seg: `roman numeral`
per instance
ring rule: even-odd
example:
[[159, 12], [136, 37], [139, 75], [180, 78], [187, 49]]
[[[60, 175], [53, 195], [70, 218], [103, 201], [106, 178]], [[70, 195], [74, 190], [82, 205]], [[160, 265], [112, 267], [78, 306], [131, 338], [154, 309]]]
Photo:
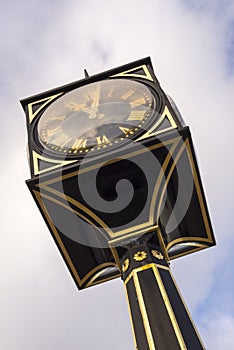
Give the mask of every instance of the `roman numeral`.
[[71, 138], [64, 134], [60, 134], [56, 137], [52, 137], [49, 141], [49, 143], [52, 143], [59, 147], [61, 147], [65, 146], [70, 139]]
[[131, 102], [130, 103], [130, 104], [132, 108], [142, 105], [146, 103], [146, 101], [144, 97], [140, 98]]
[[139, 121], [143, 119], [145, 114], [145, 111], [143, 110], [139, 110], [141, 111], [135, 110], [137, 111], [132, 111], [127, 120], [134, 120]]
[[113, 86], [109, 92], [108, 91], [107, 97], [111, 97], [111, 96], [113, 93], [115, 88]]
[[125, 135], [129, 134], [130, 130], [129, 128], [119, 127], [119, 128]]
[[109, 143], [110, 142], [106, 135], [104, 135], [96, 137], [97, 143], [99, 145], [103, 144], [104, 143]]
[[46, 130], [47, 132], [47, 136], [48, 138], [53, 136], [55, 134], [61, 131], [61, 130], [60, 126], [57, 127], [52, 129], [48, 129]]
[[48, 115], [48, 120], [52, 121], [56, 120], [63, 121], [65, 118], [65, 116], [58, 116], [50, 115], [49, 117]]
[[74, 153], [77, 153], [78, 150], [82, 148], [85, 148], [86, 147], [87, 139], [76, 139], [71, 148], [75, 150]]
[[135, 93], [135, 91], [130, 89], [131, 90], [128, 90], [125, 94], [121, 96], [121, 100], [122, 99], [126, 100], [127, 99]]
[[67, 107], [71, 110], [77, 112], [75, 111], [80, 111], [80, 110], [85, 108], [86, 107], [85, 104], [80, 104], [73, 102], [69, 102], [67, 105]]

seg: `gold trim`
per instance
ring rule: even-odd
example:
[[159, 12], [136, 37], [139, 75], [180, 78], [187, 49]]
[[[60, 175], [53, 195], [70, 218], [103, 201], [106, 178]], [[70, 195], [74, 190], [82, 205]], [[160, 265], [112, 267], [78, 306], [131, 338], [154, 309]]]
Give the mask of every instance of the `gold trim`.
[[128, 269], [130, 264], [130, 260], [129, 259], [125, 259], [122, 265], [122, 272], [126, 272]]
[[[130, 228], [115, 232], [111, 231], [107, 226], [101, 219], [98, 222], [97, 220], [97, 216], [89, 210], [89, 214], [91, 217], [95, 217], [95, 221], [97, 221], [101, 226], [107, 230], [111, 238], [125, 234], [140, 229], [146, 229], [148, 225], [150, 230], [151, 229], [155, 227], [154, 223], [154, 219], [152, 216], [148, 221]], [[172, 144], [172, 150], [167, 157], [171, 156], [175, 148], [181, 139], [181, 137], [178, 137], [171, 140], [166, 141], [162, 143], [154, 145], [146, 149], [145, 148], [140, 150], [129, 153], [124, 157], [133, 157], [140, 154], [147, 152], [150, 150], [156, 149], [168, 144]], [[49, 192], [54, 194], [59, 197], [64, 198], [64, 194], [48, 186], [49, 185], [61, 180], [61, 176], [53, 179], [47, 180], [43, 182], [42, 181], [36, 186], [41, 188]], [[78, 176], [79, 175], [95, 169], [99, 167], [102, 163], [98, 164], [95, 164], [79, 171], [75, 171], [69, 174], [62, 176], [62, 180], [68, 179], [74, 176]], [[77, 201], [70, 197], [66, 196], [67, 201], [75, 205]], [[109, 164], [116, 163], [120, 159], [114, 159], [107, 163]], [[157, 186], [155, 186], [154, 192], [158, 190]], [[154, 194], [152, 198], [157, 198]], [[84, 213], [87, 210], [83, 209]], [[172, 143], [177, 142], [176, 145]], [[153, 203], [151, 203], [152, 208]], [[169, 158], [168, 161], [169, 163]]]
[[[32, 150], [33, 165], [34, 171], [34, 175], [38, 175], [58, 168], [72, 163], [77, 162], [77, 160], [65, 161], [64, 160], [62, 161], [57, 160], [44, 157], [38, 154], [37, 152], [33, 151]], [[56, 164], [42, 170], [39, 169], [39, 160], [49, 163]]]
[[[117, 266], [118, 266], [120, 272], [121, 270], [121, 264], [116, 248], [115, 248], [110, 245], [109, 244], [110, 248], [111, 251]], [[109, 240], [108, 244], [110, 242]]]
[[142, 261], [146, 259], [147, 257], [147, 253], [144, 251], [138, 251], [138, 252], [134, 254], [133, 259], [136, 261]]
[[[158, 226], [156, 225], [152, 226], [149, 226], [149, 228], [148, 230], [146, 226], [144, 229], [136, 231], [130, 234], [131, 233], [128, 234], [127, 238], [128, 240], [131, 236], [131, 238], [135, 236], [139, 236], [142, 233], [149, 233], [155, 231], [155, 233], [158, 228]], [[109, 244], [111, 248], [111, 245], [122, 241], [123, 239], [123, 237], [122, 236], [111, 240], [109, 240]], [[129, 231], [130, 233], [130, 229]]]
[[119, 272], [118, 274], [110, 276], [110, 277], [102, 279], [103, 280], [97, 281], [95, 282], [90, 285], [86, 285], [85, 288], [86, 288], [97, 285], [101, 283], [107, 282], [113, 280], [113, 279], [121, 277], [121, 275]]
[[184, 306], [190, 320], [196, 333], [199, 340], [204, 350], [206, 350], [201, 338], [197, 329], [194, 323], [188, 308], [181, 293], [179, 288], [173, 275], [170, 270], [169, 268], [169, 272], [172, 279], [174, 283], [176, 289]]
[[[133, 277], [134, 282], [138, 299], [146, 334], [150, 349], [151, 349], [150, 345], [155, 346], [149, 343], [152, 342], [152, 333], [149, 324], [148, 317], [144, 302], [144, 297], [143, 297], [137, 273], [148, 269], [152, 269], [157, 283], [162, 296], [162, 299], [164, 302], [174, 330], [179, 344], [182, 350], [188, 350], [185, 343], [177, 321], [167, 293], [160, 275], [158, 268], [164, 269], [168, 271], [174, 280], [169, 267], [164, 266], [153, 263], [148, 264], [135, 269], [131, 272], [124, 282], [126, 290], [128, 290], [126, 286], [130, 279]], [[187, 313], [188, 310], [184, 302], [183, 298], [181, 299], [186, 309]], [[176, 283], [175, 285], [176, 289], [177, 289]], [[190, 314], [188, 312], [189, 316], [190, 318]], [[196, 332], [196, 327], [195, 330]]]
[[[200, 243], [193, 242], [191, 239], [191, 242], [188, 242], [188, 238], [186, 237], [182, 237], [180, 238], [179, 238], [175, 240], [174, 239], [175, 244], [182, 244], [187, 246], [191, 246], [200, 247], [200, 248], [204, 247], [204, 244]], [[173, 245], [169, 244], [168, 246], [170, 247], [167, 249], [170, 249], [174, 244]], [[202, 241], [202, 238], [201, 239]]]
[[157, 283], [165, 305], [169, 316], [179, 344], [182, 350], [188, 350], [185, 343], [177, 321], [172, 307], [168, 296], [160, 275], [158, 269], [159, 268], [163, 268], [169, 271], [171, 270], [167, 267], [156, 265], [158, 264], [151, 263], [138, 268], [133, 270], [130, 274], [125, 281], [125, 286], [129, 281], [131, 277], [133, 277], [140, 308], [145, 328], [146, 334], [150, 349], [151, 349], [152, 341], [153, 340], [146, 309], [144, 302], [144, 297], [143, 297], [137, 273], [148, 269], [152, 269]]
[[[137, 272], [145, 270], [151, 267], [153, 266], [151, 265], [155, 265], [158, 268], [160, 268], [164, 270], [170, 271], [170, 268], [167, 266], [162, 265], [156, 263], [152, 263], [142, 266], [138, 267], [133, 270]], [[124, 282], [126, 285], [133, 276], [133, 271], [130, 272], [130, 273], [124, 281]]]
[[[151, 201], [150, 212], [150, 222], [155, 221], [155, 213], [156, 207], [155, 209], [155, 204], [157, 197], [158, 191], [165, 175], [165, 172], [172, 157], [175, 152], [176, 149], [182, 139], [182, 138], [179, 137], [173, 140], [175, 141], [172, 145], [164, 161], [157, 179], [154, 189]], [[166, 177], [164, 187], [167, 186], [168, 182], [170, 181]], [[159, 211], [158, 209], [156, 218], [158, 217]], [[158, 208], [160, 208], [159, 205]], [[162, 195], [161, 198], [162, 200]]]
[[133, 279], [137, 296], [138, 301], [140, 309], [145, 330], [147, 340], [149, 347], [150, 350], [156, 350], [156, 349], [153, 337], [152, 332], [148, 318], [146, 307], [144, 301], [144, 297], [143, 297], [139, 281], [137, 273], [134, 269], [133, 272]]
[[163, 260], [164, 258], [163, 254], [160, 252], [156, 250], [151, 250], [152, 255], [156, 258], [160, 260]]
[[[145, 133], [140, 137], [137, 140], [137, 141], [145, 139], [149, 137], [155, 136], [167, 131], [174, 130], [172, 129], [177, 129], [177, 125], [174, 120], [167, 106], [165, 106], [164, 110], [158, 121]], [[152, 132], [158, 128], [165, 118], [167, 118], [171, 124], [171, 126], [167, 128], [158, 131]]]
[[[130, 272], [130, 273], [124, 281], [125, 287], [129, 281], [133, 276], [133, 271]], [[135, 268], [135, 270], [136, 270], [136, 269]]]
[[[46, 209], [43, 204], [42, 198], [43, 196], [48, 199], [53, 200], [55, 200], [45, 194], [44, 194], [37, 191], [33, 190], [33, 192], [48, 223], [53, 233], [53, 235], [55, 239], [63, 253], [65, 259], [72, 272], [75, 279], [80, 287], [87, 281], [92, 274], [99, 270], [104, 268], [105, 267], [112, 267], [116, 265], [113, 262], [103, 263], [97, 266], [88, 273], [85, 277], [81, 278], [80, 277], [70, 257], [68, 252], [65, 247], [55, 226], [50, 218], [50, 217]], [[82, 214], [78, 213], [76, 214], [82, 216], [80, 215]], [[86, 217], [84, 219], [87, 221]]]
[[[183, 139], [182, 138], [181, 136], [178, 136], [174, 138], [151, 146], [147, 148], [146, 147], [142, 149], [128, 153], [123, 155], [125, 158], [130, 158], [143, 153], [162, 147], [166, 145], [174, 144], [175, 142], [179, 143], [179, 141]], [[67, 175], [62, 176], [62, 179], [65, 180], [70, 178], [74, 176], [88, 172], [100, 167], [103, 163], [99, 163], [91, 166], [88, 166], [78, 171], [75, 171], [71, 173], [65, 174]], [[56, 182], [61, 181], [61, 177], [57, 177], [40, 183], [40, 186], [45, 188], [49, 185]], [[115, 159], [108, 160], [108, 165], [114, 163], [119, 162], [119, 158], [115, 158]]]
[[[102, 280], [98, 281], [95, 282], [95, 281], [100, 275], [104, 273], [105, 270], [108, 270], [109, 267], [116, 267], [115, 264], [116, 263], [111, 263], [110, 261], [110, 264], [107, 268], [103, 269], [102, 270], [97, 272], [90, 280], [86, 285], [85, 287], [89, 287], [93, 285], [98, 284], [105, 281]], [[105, 279], [106, 281], [110, 279], [108, 278]], [[113, 277], [116, 278], [116, 276]]]
[[[79, 202], [68, 196], [64, 195], [58, 191], [54, 190], [55, 191], [49, 191], [49, 193], [52, 193], [58, 196], [58, 197], [66, 200], [66, 202], [70, 203], [78, 208], [82, 211], [87, 214], [106, 231], [109, 236], [111, 236], [111, 231], [104, 221], [102, 220], [96, 215], [82, 204]], [[52, 197], [48, 197], [49, 199], [54, 202], [62, 206], [71, 211], [76, 213], [76, 214], [96, 228], [105, 238], [107, 238], [99, 228], [90, 220], [84, 216], [84, 215], [77, 211], [72, 209], [69, 205], [67, 205]], [[47, 195], [45, 193], [41, 192], [42, 196], [46, 197]]]
[[[43, 197], [50, 200], [55, 203], [63, 207], [82, 218], [83, 220], [87, 222], [91, 225], [95, 227], [104, 238], [107, 238], [101, 230], [90, 220], [78, 211], [77, 211], [73, 209], [68, 205], [67, 205], [52, 197], [44, 193], [40, 192], [37, 193], [40, 193], [41, 197]], [[84, 208], [83, 205], [76, 201], [75, 200], [76, 204], [75, 205], [84, 212], [87, 212], [82, 208]], [[106, 229], [106, 230], [108, 234], [108, 227], [107, 227], [101, 226]], [[98, 222], [99, 224], [98, 216], [96, 222]], [[67, 199], [67, 197], [65, 196], [63, 197]], [[73, 204], [72, 201], [71, 203]], [[91, 215], [90, 216], [93, 218]], [[94, 218], [95, 220], [95, 215]]]
[[207, 248], [207, 245], [203, 245], [201, 244], [199, 248], [197, 248], [189, 250], [189, 252], [182, 253], [176, 254], [172, 256], [170, 256], [170, 260], [174, 260], [173, 259], [187, 255], [201, 250]]
[[126, 284], [124, 284], [124, 285], [126, 296], [128, 309], [130, 317], [130, 320], [132, 331], [134, 341], [134, 345], [136, 350], [138, 349], [138, 347], [136, 339], [135, 331], [133, 323], [132, 314], [131, 310], [130, 303], [128, 295], [127, 288]]
[[[190, 164], [196, 190], [201, 210], [203, 221], [205, 225], [207, 236], [209, 238], [197, 237], [189, 237], [191, 236], [183, 237], [179, 238], [169, 243], [166, 247], [167, 253], [170, 248], [171, 247], [179, 242], [183, 242], [183, 241], [187, 242], [191, 240], [192, 241], [205, 242], [212, 243], [212, 238], [210, 228], [207, 217], [207, 213], [205, 209], [204, 202], [202, 196], [201, 189], [199, 183], [197, 174], [193, 159], [191, 150], [189, 142], [189, 138], [183, 142], [183, 143], [176, 156], [168, 174], [167, 178], [162, 191], [158, 207], [157, 213], [157, 217], [158, 217], [160, 210], [162, 202], [163, 197], [169, 181], [172, 175], [177, 163], [181, 156], [184, 151], [186, 150]], [[184, 252], [186, 253], [179, 255], [182, 256], [187, 255], [188, 253]]]
[[[113, 233], [113, 237], [118, 237], [115, 241], [120, 240], [120, 241], [124, 238], [128, 239], [129, 237], [133, 237], [139, 234], [147, 231], [148, 232], [153, 231], [155, 226], [152, 221], [147, 221], [143, 223], [135, 226], [131, 228], [129, 228]], [[111, 241], [113, 242], [115, 240]], [[126, 236], [127, 233], [127, 238]], [[132, 232], [133, 231], [135, 232]]]
[[[111, 76], [112, 77], [122, 77], [126, 76], [130, 77], [141, 78], [152, 81], [154, 81], [149, 71], [147, 66], [146, 65], [142, 65], [128, 70], [124, 72], [119, 73]], [[134, 75], [134, 71], [139, 71], [137, 70], [142, 69], [144, 71], [145, 75], [137, 74], [136, 72]]]
[[[173, 173], [177, 163], [181, 156], [183, 152], [186, 147], [185, 142], [183, 142], [182, 146], [180, 148], [177, 153], [173, 163], [171, 167], [165, 182], [162, 190], [161, 195], [159, 202], [159, 204], [157, 210], [157, 217], [159, 217], [159, 213], [161, 208], [162, 203], [165, 191], [166, 191], [168, 183]], [[153, 209], [155, 210], [156, 208], [154, 207]], [[169, 164], [169, 160], [170, 160], [169, 158], [168, 162]], [[164, 172], [163, 173], [164, 175]]]
[[159, 242], [160, 245], [166, 259], [168, 262], [170, 259], [168, 253], [168, 251], [165, 244], [160, 228], [158, 226], [157, 232], [156, 230]]
[[[156, 227], [158, 223], [155, 224], [155, 215], [154, 213], [157, 209], [155, 206], [156, 196], [166, 169], [177, 146], [182, 139], [181, 136], [173, 139], [169, 140], [164, 143], [157, 144], [152, 146], [147, 149], [143, 149], [126, 154], [125, 157], [133, 157], [139, 154], [162, 147], [165, 145], [172, 145], [164, 162], [162, 168], [155, 186], [151, 201], [151, 207], [150, 214], [148, 221], [130, 228], [115, 232], [109, 229], [105, 223], [101, 220], [102, 224], [98, 220], [97, 216], [89, 210], [88, 214], [104, 228], [108, 233], [110, 238], [114, 238], [109, 242], [110, 245], [122, 240], [126, 234], [133, 237], [148, 229], [150, 230]], [[205, 224], [206, 232], [208, 238], [194, 237], [179, 238], [168, 245], [162, 250], [168, 251], [168, 249], [176, 243], [190, 240], [192, 241], [213, 243], [213, 242], [206, 211], [202, 196], [197, 174], [192, 155], [188, 138], [182, 145], [177, 154], [171, 167], [165, 183], [159, 204], [157, 213], [158, 216], [163, 196], [166, 186], [183, 151], [186, 150], [193, 173], [195, 185], [201, 208], [202, 216]], [[49, 185], [61, 180], [60, 176], [53, 179], [47, 180], [35, 186], [42, 188], [51, 193], [55, 194], [56, 196], [64, 198], [64, 194], [51, 188]], [[62, 177], [63, 180], [70, 178], [75, 175], [83, 174], [99, 167], [103, 163], [101, 163], [79, 170], [81, 171], [75, 171]], [[70, 197], [66, 197], [68, 201], [79, 207], [79, 203]], [[119, 159], [113, 159], [110, 163], [114, 163], [119, 161]], [[182, 256], [186, 255], [191, 252], [186, 252], [177, 256]], [[86, 213], [88, 209], [83, 206], [82, 210]]]
[[[33, 102], [28, 104], [28, 111], [29, 123], [31, 124], [33, 120], [38, 114], [46, 105], [52, 101], [57, 97], [63, 94], [63, 92], [58, 94], [50, 96], [51, 97], [44, 98], [40, 100], [36, 101]], [[33, 111], [33, 105], [37, 104], [39, 103], [43, 103], [37, 109], [34, 113]]]
[[185, 343], [181, 332], [178, 324], [172, 307], [168, 296], [162, 280], [158, 270], [156, 267], [157, 266], [152, 266], [153, 271], [160, 290], [162, 296], [168, 313], [176, 335], [178, 341], [181, 349], [186, 350], [187, 350], [186, 344]]
[[[191, 166], [195, 184], [197, 194], [199, 202], [201, 208], [202, 214], [207, 213], [206, 210], [202, 194], [201, 187], [199, 186], [199, 182], [197, 173], [196, 169], [192, 155], [191, 146], [190, 148], [189, 140], [186, 140], [185, 142], [190, 155], [189, 160]], [[212, 237], [209, 224], [207, 215], [203, 215], [204, 224], [205, 224], [206, 231], [210, 240], [211, 241], [212, 241]]]
[[164, 270], [170, 271], [170, 268], [167, 266], [160, 265], [156, 263], [153, 264], [158, 268], [160, 268]]

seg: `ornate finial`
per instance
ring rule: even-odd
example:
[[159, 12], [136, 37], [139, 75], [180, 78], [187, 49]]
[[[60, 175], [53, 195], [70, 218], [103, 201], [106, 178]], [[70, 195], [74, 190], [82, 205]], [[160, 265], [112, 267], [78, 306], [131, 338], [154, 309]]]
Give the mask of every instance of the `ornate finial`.
[[89, 75], [86, 69], [84, 69], [84, 73], [86, 79], [87, 77], [88, 79]]

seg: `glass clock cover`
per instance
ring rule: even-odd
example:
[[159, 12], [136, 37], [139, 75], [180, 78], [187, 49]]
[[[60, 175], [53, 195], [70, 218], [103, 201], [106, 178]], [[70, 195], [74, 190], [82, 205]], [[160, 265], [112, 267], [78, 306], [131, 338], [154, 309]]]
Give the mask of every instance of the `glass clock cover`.
[[120, 142], [129, 138], [133, 138], [142, 131], [159, 103], [148, 87], [138, 82], [127, 79], [110, 79], [89, 84], [75, 89], [65, 94], [52, 103], [41, 116], [38, 123], [38, 137], [40, 145], [45, 149], [61, 153], [72, 156], [76, 156], [100, 149], [116, 145]]

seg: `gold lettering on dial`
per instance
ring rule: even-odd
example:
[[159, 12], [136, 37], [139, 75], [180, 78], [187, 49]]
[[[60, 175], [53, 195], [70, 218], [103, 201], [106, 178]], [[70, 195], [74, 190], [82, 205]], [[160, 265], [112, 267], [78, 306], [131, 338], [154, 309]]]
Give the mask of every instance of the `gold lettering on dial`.
[[146, 101], [144, 97], [143, 97], [141, 98], [140, 98], [131, 102], [130, 103], [131, 107], [133, 108], [139, 106], [140, 106], [146, 103]]
[[53, 134], [57, 134], [56, 133], [61, 131], [61, 129], [59, 125], [58, 127], [50, 129], [48, 129], [46, 130], [47, 134], [47, 137], [51, 137]]
[[50, 115], [49, 117], [48, 115], [48, 120], [53, 121], [58, 120], [59, 121], [63, 121], [65, 119], [65, 115], [63, 116], [58, 116]]
[[142, 110], [134, 110], [136, 111], [132, 111], [129, 116], [127, 120], [134, 120], [139, 121], [143, 119], [146, 111]]
[[82, 148], [85, 148], [86, 147], [87, 139], [76, 139], [71, 148], [75, 150], [74, 151], [73, 153], [77, 153], [78, 150]]
[[127, 99], [135, 93], [136, 92], [132, 89], [128, 90], [125, 94], [120, 97], [125, 100]]
[[85, 108], [85, 104], [80, 104], [73, 102], [71, 102], [67, 104], [67, 106], [70, 110], [75, 111], [73, 112], [79, 111]]
[[125, 135], [129, 134], [130, 130], [129, 128], [119, 127], [119, 128]]
[[108, 92], [107, 97], [111, 97], [112, 93], [113, 94], [115, 87], [112, 87], [110, 91]]
[[70, 137], [68, 137], [68, 136], [64, 134], [60, 134], [60, 135], [53, 137], [53, 135], [50, 141], [49, 139], [49, 142], [59, 146], [60, 147], [61, 147], [65, 146], [70, 139]]
[[109, 143], [110, 142], [106, 135], [104, 135], [96, 137], [97, 143], [99, 145], [103, 144], [104, 143]]

